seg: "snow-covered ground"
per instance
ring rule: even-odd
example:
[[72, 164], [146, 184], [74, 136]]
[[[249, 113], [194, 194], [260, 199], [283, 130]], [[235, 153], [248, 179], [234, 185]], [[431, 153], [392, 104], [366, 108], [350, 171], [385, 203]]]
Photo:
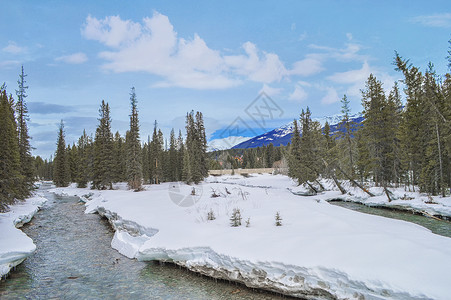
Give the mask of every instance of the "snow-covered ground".
[[35, 195], [27, 199], [23, 202], [10, 206], [10, 211], [5, 213], [0, 213], [0, 277], [8, 274], [11, 268], [15, 267], [22, 262], [35, 251], [36, 247], [31, 238], [30, 238], [18, 228], [30, 221], [35, 214], [46, 200], [42, 195], [36, 193]]
[[[214, 277], [234, 280], [250, 286], [313, 299], [448, 299], [451, 294], [451, 239], [431, 233], [428, 229], [412, 223], [365, 214], [332, 205], [324, 200], [339, 197], [340, 192], [333, 190], [311, 197], [293, 195], [302, 191], [288, 177], [280, 175], [259, 175], [251, 177], [232, 176], [210, 177], [201, 185], [193, 186], [175, 183], [147, 186], [145, 191], [135, 192], [126, 190], [124, 185], [113, 191], [96, 191], [71, 187], [52, 190], [56, 193], [80, 196], [87, 201], [86, 212], [98, 212], [108, 218], [116, 230], [111, 246], [126, 256], [144, 260], [157, 260], [172, 261], [195, 271]], [[230, 218], [235, 207], [241, 210], [242, 226], [230, 227]], [[450, 198], [436, 199], [444, 208], [444, 212], [450, 207]], [[275, 216], [278, 211], [282, 219], [282, 226], [275, 226]], [[208, 213], [212, 211], [216, 219], [208, 220]], [[194, 186], [195, 195], [190, 195]]]

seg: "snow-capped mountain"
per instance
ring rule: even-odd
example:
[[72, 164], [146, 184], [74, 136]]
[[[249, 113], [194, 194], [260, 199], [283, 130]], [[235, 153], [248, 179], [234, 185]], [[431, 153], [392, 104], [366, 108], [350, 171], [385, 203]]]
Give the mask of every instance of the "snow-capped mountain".
[[[261, 147], [261, 146], [268, 145], [271, 143], [275, 146], [286, 146], [291, 140], [292, 133], [294, 129], [293, 122], [289, 123], [258, 136], [249, 139], [245, 141], [235, 145], [232, 149], [241, 149]], [[313, 118], [312, 121], [318, 121], [323, 127], [327, 121], [330, 126], [330, 132], [333, 133], [337, 132], [339, 129], [339, 124], [341, 120], [342, 116], [340, 115], [336, 115], [319, 118]], [[360, 114], [355, 114], [350, 116], [351, 120], [358, 125], [363, 121], [363, 116]]]
[[236, 136], [228, 136], [230, 137], [219, 139], [215, 139], [208, 142], [207, 149], [208, 152], [230, 149], [234, 146], [238, 144], [242, 143], [250, 139], [250, 137]]

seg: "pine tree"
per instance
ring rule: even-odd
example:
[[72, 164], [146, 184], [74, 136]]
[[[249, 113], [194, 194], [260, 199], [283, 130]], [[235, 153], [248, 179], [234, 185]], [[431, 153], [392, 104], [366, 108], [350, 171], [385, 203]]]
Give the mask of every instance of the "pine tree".
[[32, 156], [31, 154], [30, 137], [28, 131], [28, 127], [27, 123], [29, 120], [27, 105], [25, 99], [27, 96], [26, 91], [29, 87], [25, 85], [26, 82], [25, 77], [27, 76], [24, 72], [24, 68], [22, 66], [18, 81], [18, 90], [16, 90], [17, 99], [15, 107], [17, 115], [18, 134], [19, 140], [19, 147], [21, 168], [21, 172], [24, 177], [27, 189], [32, 189], [35, 175]]
[[173, 130], [172, 128], [170, 135], [170, 143], [168, 157], [168, 165], [169, 175], [168, 180], [172, 182], [172, 181], [176, 181], [178, 180], [177, 175], [178, 170], [177, 151], [177, 142], [175, 138], [174, 128]]
[[176, 171], [177, 173], [176, 180], [178, 181], [182, 181], [183, 166], [185, 165], [183, 163], [185, 148], [184, 144], [181, 130], [179, 130], [179, 135], [177, 141], [177, 167]]
[[113, 171], [112, 173], [113, 167], [112, 152], [113, 148], [111, 128], [111, 122], [109, 105], [103, 99], [99, 111], [99, 124], [96, 130], [94, 145], [94, 157], [93, 180], [93, 188], [100, 189], [112, 189]]
[[62, 119], [59, 128], [57, 143], [57, 149], [55, 155], [54, 162], [54, 168], [53, 181], [57, 187], [65, 187], [69, 185], [70, 179], [70, 173], [68, 157], [67, 150], [65, 142], [64, 124]]
[[120, 133], [117, 131], [114, 136], [113, 143], [113, 157], [114, 165], [113, 176], [113, 180], [114, 182], [118, 182], [125, 181], [126, 179], [126, 151], [125, 146], [126, 148], [125, 142], [123, 137], [121, 137]]
[[339, 130], [337, 134], [340, 139], [339, 141], [340, 157], [340, 161], [343, 169], [353, 178], [355, 173], [354, 169], [355, 153], [355, 144], [352, 131], [356, 124], [350, 119], [350, 109], [349, 104], [350, 102], [347, 98], [345, 94], [341, 100], [342, 106], [341, 112], [342, 114], [342, 119], [339, 125]]
[[130, 128], [128, 132], [127, 131], [126, 142], [127, 150], [126, 161], [127, 179], [129, 188], [134, 190], [138, 190], [142, 188], [142, 172], [141, 149], [139, 137], [139, 125], [137, 105], [137, 101], [134, 87], [132, 87], [130, 97], [131, 108], [130, 123]]
[[301, 176], [301, 164], [300, 160], [301, 156], [300, 154], [301, 148], [301, 140], [300, 133], [297, 120], [293, 120], [294, 129], [292, 135], [291, 142], [289, 148], [289, 153], [288, 160], [289, 170], [288, 172], [289, 176], [297, 180], [298, 184], [302, 184], [304, 181]]
[[80, 161], [78, 152], [78, 148], [73, 143], [72, 147], [68, 145], [66, 152], [68, 156], [69, 169], [70, 173], [70, 181], [72, 182], [76, 182], [79, 177], [79, 169]]
[[85, 188], [90, 179], [91, 175], [91, 166], [90, 161], [92, 160], [91, 155], [92, 142], [89, 136], [87, 135], [85, 130], [83, 130], [83, 135], [79, 138], [77, 146], [79, 163], [78, 164], [78, 175], [75, 181], [77, 183], [77, 187], [81, 188]]
[[152, 141], [149, 141], [149, 165], [150, 183], [159, 184], [162, 176], [162, 163], [161, 158], [162, 160], [163, 143], [161, 131], [158, 130], [157, 125], [157, 120], [154, 124], [154, 129], [152, 137]]
[[4, 84], [0, 89], [0, 212], [7, 210], [8, 205], [13, 204], [16, 200], [23, 199], [26, 195], [27, 191], [24, 184], [24, 178], [20, 171], [20, 155], [18, 143], [17, 126], [14, 111], [14, 103], [12, 97], [8, 98]]

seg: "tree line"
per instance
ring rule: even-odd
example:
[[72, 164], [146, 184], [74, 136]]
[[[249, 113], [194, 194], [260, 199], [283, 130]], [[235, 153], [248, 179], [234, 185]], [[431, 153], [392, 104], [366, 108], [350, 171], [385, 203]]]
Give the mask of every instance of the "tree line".
[[[396, 82], [387, 96], [382, 83], [371, 73], [361, 91], [364, 121], [361, 127], [351, 123], [349, 115], [349, 101], [345, 95], [342, 100], [342, 120], [340, 124], [341, 129], [335, 136], [331, 137], [329, 123], [322, 128], [318, 122], [312, 121], [310, 109], [302, 110], [299, 120], [294, 120], [294, 133], [286, 154], [289, 167], [289, 175], [301, 184], [307, 184], [312, 190], [317, 191], [318, 177], [331, 178], [339, 185], [338, 179], [348, 179], [368, 192], [363, 186], [363, 182], [370, 181], [384, 188], [390, 200], [389, 187], [403, 185], [408, 189], [414, 191], [417, 186], [420, 191], [433, 195], [445, 196], [451, 185], [451, 75], [438, 76], [431, 62], [423, 73], [408, 61], [395, 52], [394, 63], [395, 69], [403, 74], [405, 105], [402, 105], [400, 88]], [[448, 58], [451, 67], [451, 46]]]
[[15, 100], [12, 95], [6, 92], [6, 84], [0, 85], [0, 212], [7, 210], [8, 205], [15, 203], [15, 201], [24, 199], [29, 196], [33, 186], [36, 174], [34, 166], [34, 160], [31, 154], [30, 137], [28, 131], [28, 122], [29, 120], [28, 111], [25, 99], [27, 96], [26, 75], [22, 66], [18, 81], [18, 89], [15, 90], [16, 96]]
[[193, 183], [197, 184], [208, 175], [208, 160], [206, 152], [207, 145], [202, 112], [191, 112], [186, 114], [186, 134], [184, 139], [180, 130], [176, 138], [174, 129], [171, 130], [169, 141], [165, 140], [162, 132], [155, 123], [152, 137], [148, 136], [147, 142], [141, 143], [140, 136], [136, 91], [132, 87], [130, 95], [130, 126], [123, 138], [118, 131], [113, 136], [111, 128], [110, 108], [108, 102], [102, 101], [99, 110], [99, 122], [93, 138], [84, 131], [76, 144], [66, 145], [65, 138], [64, 124], [61, 120], [58, 134], [56, 154], [52, 164], [53, 172], [53, 181], [58, 186], [68, 186], [70, 182], [75, 182], [78, 187], [86, 187], [90, 182], [93, 189], [112, 189], [113, 182], [127, 182], [130, 189], [137, 191], [142, 190], [142, 183], [153, 184], [169, 181], [183, 181], [189, 184]]

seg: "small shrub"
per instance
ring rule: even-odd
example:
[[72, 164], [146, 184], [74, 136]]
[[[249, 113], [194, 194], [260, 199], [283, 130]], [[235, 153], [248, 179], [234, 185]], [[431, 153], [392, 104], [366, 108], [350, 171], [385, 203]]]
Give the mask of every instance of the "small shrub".
[[207, 219], [210, 220], [215, 220], [216, 218], [212, 209], [210, 209], [210, 210], [207, 214]]
[[191, 195], [193, 196], [196, 195], [196, 191], [194, 187], [193, 187], [191, 191]]
[[281, 219], [280, 215], [278, 211], [275, 216], [275, 221], [276, 219], [275, 225], [278, 226], [282, 226], [282, 217]]
[[232, 227], [236, 227], [241, 226], [241, 219], [242, 221], [240, 210], [241, 209], [235, 208], [233, 211], [232, 215], [230, 219], [230, 223]]
[[250, 218], [248, 218], [246, 222], [246, 227], [250, 227]]

